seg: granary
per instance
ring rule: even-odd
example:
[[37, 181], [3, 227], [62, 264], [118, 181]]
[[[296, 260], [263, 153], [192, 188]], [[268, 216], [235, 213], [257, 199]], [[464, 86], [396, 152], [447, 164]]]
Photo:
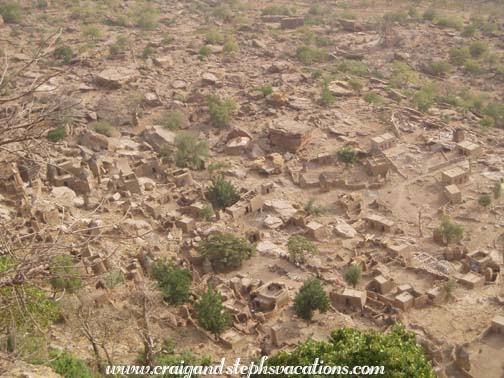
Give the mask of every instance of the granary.
[[251, 295], [253, 298], [252, 303], [252, 307], [257, 311], [266, 312], [270, 312], [284, 306], [288, 303], [289, 299], [288, 292], [285, 283], [279, 282], [271, 282], [260, 287], [253, 293]]
[[457, 185], [453, 184], [445, 186], [444, 190], [444, 194], [448, 200], [451, 204], [458, 204], [462, 203], [462, 194], [460, 190]]
[[186, 168], [181, 168], [183, 169], [177, 169], [171, 172], [171, 175], [177, 187], [191, 186], [193, 183], [193, 179], [190, 170]]
[[457, 166], [453, 168], [446, 171], [442, 172], [442, 183], [445, 185], [459, 184], [463, 184], [469, 181], [469, 171], [467, 171], [462, 168]]
[[465, 130], [462, 128], [458, 128], [453, 131], [453, 142], [458, 143], [463, 142], [465, 139]]
[[396, 140], [395, 136], [390, 133], [386, 133], [379, 136], [373, 137], [371, 140], [371, 152], [375, 153], [383, 151], [388, 149], [396, 145]]
[[465, 140], [457, 144], [457, 150], [462, 154], [469, 157], [474, 158], [479, 157], [482, 153], [482, 147], [479, 145], [474, 143], [467, 140]]
[[397, 295], [394, 299], [394, 306], [404, 311], [407, 311], [414, 306], [414, 296], [407, 291], [404, 291]]
[[388, 232], [392, 231], [394, 226], [394, 222], [384, 217], [378, 215], [372, 214], [369, 215], [364, 217], [363, 218], [366, 223], [368, 228], [376, 230], [383, 232]]
[[160, 163], [159, 159], [155, 158], [149, 159], [142, 159], [134, 163], [132, 168], [137, 177], [147, 177], [156, 178], [163, 173], [163, 170]]
[[367, 171], [370, 176], [387, 176], [390, 170], [390, 162], [383, 156], [374, 156], [369, 158], [365, 162], [365, 166]]
[[116, 166], [119, 172], [120, 181], [121, 189], [130, 191], [132, 193], [141, 193], [141, 190], [139, 182], [135, 174], [131, 168], [128, 161], [125, 159], [120, 159], [116, 161]]
[[190, 217], [186, 216], [182, 216], [180, 219], [176, 220], [176, 226], [180, 229], [185, 233], [186, 233], [190, 232], [196, 228], [196, 224], [194, 219]]
[[306, 225], [307, 235], [310, 237], [315, 240], [319, 240], [324, 239], [327, 235], [327, 228], [326, 226], [315, 221], [311, 221]]
[[493, 332], [500, 334], [504, 337], [504, 316], [502, 315], [496, 315], [492, 320], [491, 324], [491, 328]]
[[497, 265], [493, 261], [488, 251], [477, 250], [466, 255], [468, 262], [469, 268], [472, 270], [480, 271], [490, 266]]
[[383, 295], [388, 293], [392, 291], [392, 289], [396, 286], [394, 281], [390, 278], [387, 278], [380, 274], [381, 275], [379, 275], [375, 277], [368, 283], [367, 288], [368, 290], [376, 292]]
[[330, 296], [335, 306], [344, 306], [353, 308], [358, 309], [363, 309], [366, 303], [367, 295], [365, 291], [357, 290], [355, 289], [345, 288], [343, 292], [341, 293], [332, 292]]
[[479, 274], [473, 272], [469, 272], [463, 276], [459, 279], [460, 283], [467, 287], [471, 289], [480, 288], [484, 286], [485, 282], [485, 277]]
[[269, 129], [269, 139], [271, 144], [289, 152], [294, 153], [306, 146], [310, 141], [312, 132], [310, 127], [294, 120], [282, 118], [273, 122]]
[[340, 196], [336, 202], [336, 205], [340, 207], [344, 211], [348, 214], [359, 214], [362, 209], [362, 194], [358, 192], [353, 192], [355, 193], [344, 194]]

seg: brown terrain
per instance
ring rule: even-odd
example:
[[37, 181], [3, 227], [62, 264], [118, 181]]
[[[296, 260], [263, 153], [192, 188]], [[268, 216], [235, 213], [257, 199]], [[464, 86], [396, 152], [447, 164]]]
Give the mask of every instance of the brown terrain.
[[[499, 275], [504, 263], [504, 208], [499, 190], [504, 171], [504, 4], [500, 1], [250, 1], [240, 0], [132, 1], [114, 0], [92, 1], [2, 1], [0, 7], [16, 3], [22, 19], [0, 18], [0, 252], [19, 263], [15, 271], [0, 266], [0, 290], [11, 290], [12, 276], [38, 287], [45, 297], [56, 300], [62, 314], [56, 322], [16, 336], [19, 347], [11, 354], [6, 346], [15, 316], [6, 294], [0, 301], [0, 377], [59, 377], [46, 364], [50, 348], [66, 349], [93, 367], [97, 348], [102, 359], [119, 364], [136, 364], [148, 343], [155, 353], [167, 352], [249, 360], [290, 348], [309, 337], [325, 341], [331, 330], [342, 326], [385, 330], [398, 320], [415, 333], [440, 377], [502, 378], [504, 371], [504, 288]], [[255, 254], [236, 268], [218, 274], [197, 249], [216, 230], [244, 237], [255, 246]], [[191, 294], [186, 304], [166, 304], [152, 274], [153, 263], [164, 259], [192, 272]], [[216, 338], [199, 325], [193, 306], [210, 281], [222, 295], [226, 310], [232, 314], [232, 325]], [[297, 317], [292, 302], [305, 279], [319, 278], [332, 303], [329, 312], [316, 313], [310, 323]], [[81, 285], [75, 290], [61, 290], [48, 283], [56, 255], [70, 256], [72, 275], [77, 271]], [[239, 191], [241, 200], [228, 207], [210, 206], [209, 189], [216, 177], [223, 177]], [[287, 244], [291, 235], [304, 235], [320, 252], [293, 263]], [[181, 135], [204, 150], [195, 164], [193, 154], [180, 155]], [[354, 287], [344, 279], [350, 265], [358, 265], [363, 276]], [[207, 99], [212, 94], [224, 101], [219, 110], [230, 118], [218, 119]], [[443, 221], [464, 230], [458, 238], [440, 230]]]

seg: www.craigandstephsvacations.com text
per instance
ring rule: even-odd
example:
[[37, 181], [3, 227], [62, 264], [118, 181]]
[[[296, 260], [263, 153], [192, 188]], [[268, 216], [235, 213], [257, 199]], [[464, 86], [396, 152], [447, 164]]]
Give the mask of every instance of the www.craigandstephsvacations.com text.
[[161, 375], [165, 374], [174, 375], [179, 375], [185, 378], [189, 378], [197, 376], [205, 376], [214, 377], [228, 375], [245, 377], [249, 378], [254, 375], [269, 375], [274, 376], [293, 375], [326, 375], [330, 376], [337, 375], [384, 375], [385, 371], [384, 366], [355, 366], [325, 365], [323, 360], [316, 358], [312, 364], [299, 366], [273, 366], [267, 365], [267, 361], [268, 357], [264, 356], [258, 361], [253, 361], [248, 364], [242, 364], [240, 358], [235, 359], [233, 363], [228, 365], [226, 363], [226, 359], [222, 358], [218, 364], [214, 365], [187, 365], [181, 360], [179, 365], [159, 366], [123, 365], [110, 365], [106, 367], [106, 375], [140, 374], [145, 375]]

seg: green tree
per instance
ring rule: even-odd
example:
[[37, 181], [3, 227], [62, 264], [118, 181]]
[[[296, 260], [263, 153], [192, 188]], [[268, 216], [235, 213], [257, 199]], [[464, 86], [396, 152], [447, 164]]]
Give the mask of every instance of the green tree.
[[318, 253], [318, 249], [316, 245], [312, 242], [302, 235], [294, 235], [289, 237], [287, 246], [289, 253], [289, 260], [294, 263], [305, 263], [305, 255], [308, 253], [312, 255]]
[[250, 258], [254, 254], [255, 250], [254, 246], [245, 239], [229, 233], [214, 232], [204, 241], [200, 245], [198, 248], [198, 252], [209, 260], [214, 270], [218, 272], [234, 269], [240, 267], [243, 261]]
[[493, 189], [494, 199], [499, 199], [501, 196], [502, 189], [502, 185], [500, 181], [497, 181], [494, 185]]
[[358, 160], [358, 156], [357, 152], [353, 149], [349, 147], [344, 147], [337, 152], [337, 157], [339, 161], [343, 162], [347, 166], [356, 163]]
[[206, 330], [217, 336], [230, 326], [231, 320], [229, 313], [225, 312], [222, 305], [222, 297], [220, 293], [213, 290], [210, 285], [206, 292], [202, 294], [200, 299], [196, 302], [194, 306], [199, 324]]
[[175, 159], [178, 167], [190, 167], [196, 169], [200, 169], [203, 167], [205, 159], [208, 157], [209, 151], [207, 142], [203, 140], [198, 140], [192, 135], [188, 133], [178, 133], [175, 140], [177, 148]]
[[60, 290], [66, 289], [70, 292], [74, 292], [81, 287], [81, 281], [78, 268], [76, 267], [74, 262], [71, 256], [67, 255], [59, 255], [54, 258], [52, 262], [51, 272], [53, 278], [51, 278], [50, 282], [53, 288]]
[[215, 127], [219, 128], [223, 128], [228, 127], [231, 121], [232, 115], [236, 107], [234, 100], [228, 98], [222, 99], [217, 95], [212, 94], [207, 97], [207, 105], [208, 105], [211, 123]]
[[297, 315], [301, 318], [308, 321], [312, 319], [314, 311], [318, 309], [321, 313], [325, 313], [329, 308], [329, 299], [321, 285], [321, 282], [317, 279], [313, 278], [305, 281], [303, 285], [300, 289], [295, 298], [294, 309]]
[[345, 271], [344, 274], [344, 278], [347, 283], [352, 285], [354, 288], [362, 278], [362, 270], [360, 266], [355, 264], [351, 264]]
[[491, 196], [486, 194], [484, 195], [483, 195], [479, 198], [478, 202], [481, 206], [486, 207], [487, 207], [491, 204], [492, 200]]
[[173, 265], [164, 261], [157, 261], [153, 266], [152, 275], [157, 281], [159, 287], [163, 294], [163, 298], [168, 304], [177, 305], [187, 302], [189, 300], [192, 277], [190, 271]]
[[51, 360], [50, 364], [54, 371], [58, 374], [65, 378], [93, 378], [94, 375], [84, 360], [79, 359], [72, 355], [69, 351], [65, 351], [53, 350], [50, 354]]
[[208, 190], [207, 196], [209, 201], [217, 208], [225, 208], [230, 206], [236, 203], [240, 199], [240, 195], [238, 191], [229, 181], [225, 180], [222, 175], [219, 175], [213, 179], [211, 185]]
[[451, 220], [448, 216], [444, 216], [441, 221], [440, 226], [434, 231], [441, 234], [444, 238], [448, 244], [460, 241], [463, 236], [463, 231], [464, 231], [462, 226], [451, 221]]
[[[349, 366], [352, 370], [353, 366], [383, 366], [384, 373], [373, 375], [368, 377], [407, 378], [433, 378], [437, 377], [426, 357], [422, 347], [416, 343], [415, 334], [406, 330], [402, 325], [396, 325], [387, 332], [368, 330], [364, 331], [352, 328], [341, 328], [332, 332], [328, 342], [311, 340], [300, 343], [295, 350], [291, 352], [283, 351], [273, 356], [267, 360], [266, 364], [270, 366], [284, 366], [311, 365], [316, 358], [323, 361], [325, 366]], [[280, 378], [308, 378], [314, 376], [306, 374], [282, 374], [276, 376]], [[346, 376], [347, 374], [326, 374], [317, 376], [323, 378]], [[267, 378], [271, 375], [255, 375], [256, 378]]]

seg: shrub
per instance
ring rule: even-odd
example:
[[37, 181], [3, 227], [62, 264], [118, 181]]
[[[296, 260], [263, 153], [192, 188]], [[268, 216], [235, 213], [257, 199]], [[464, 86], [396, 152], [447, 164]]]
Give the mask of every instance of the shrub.
[[263, 95], [265, 97], [273, 93], [273, 89], [271, 85], [267, 84], [269, 85], [265, 85], [255, 88], [255, 90], [260, 91]]
[[479, 64], [477, 60], [473, 59], [467, 59], [464, 64], [464, 71], [465, 71], [470, 74], [476, 75], [480, 75], [486, 73], [486, 69]]
[[443, 236], [448, 244], [460, 241], [463, 236], [463, 227], [451, 221], [451, 220], [448, 216], [444, 216], [441, 221], [440, 226], [435, 230]]
[[449, 279], [449, 280], [445, 282], [442, 288], [448, 300], [453, 298], [453, 293], [456, 287], [456, 280], [452, 279]]
[[174, 109], [176, 110], [165, 111], [157, 121], [162, 127], [171, 130], [177, 130], [183, 127], [187, 121], [186, 122], [186, 117], [184, 113], [180, 110]]
[[198, 212], [198, 217], [208, 222], [210, 222], [213, 218], [215, 215], [215, 214], [211, 205], [205, 204]]
[[337, 159], [342, 162], [347, 166], [356, 163], [358, 160], [358, 156], [357, 152], [353, 149], [349, 147], [344, 147], [338, 151], [337, 154]]
[[66, 45], [63, 45], [56, 48], [54, 54], [56, 58], [61, 59], [62, 59], [64, 64], [70, 64], [72, 60], [73, 56], [73, 51], [71, 47]]
[[151, 46], [147, 46], [143, 49], [141, 57], [144, 59], [146, 59], [155, 54], [155, 49]]
[[329, 299], [318, 279], [313, 278], [305, 281], [297, 294], [295, 298], [294, 309], [297, 315], [304, 320], [311, 321], [314, 311], [319, 310], [322, 314], [329, 310]]
[[157, 27], [159, 16], [159, 11], [154, 7], [150, 4], [144, 2], [136, 6], [134, 13], [134, 19], [136, 26], [142, 29], [147, 30], [153, 30]]
[[92, 378], [95, 376], [87, 365], [84, 360], [79, 359], [71, 354], [69, 351], [64, 351], [54, 350], [50, 352], [51, 361], [50, 364], [53, 370], [64, 378]]
[[489, 49], [487, 44], [485, 42], [481, 41], [476, 41], [472, 43], [471, 44], [469, 48], [470, 52], [470, 53], [473, 58], [478, 58], [482, 56], [487, 53]]
[[217, 18], [219, 18], [225, 21], [230, 21], [233, 17], [233, 13], [230, 7], [226, 5], [220, 5], [216, 7], [215, 7], [213, 11], [212, 10], [212, 15]]
[[326, 81], [322, 85], [321, 96], [320, 101], [323, 106], [329, 106], [333, 104], [335, 100], [335, 97], [330, 90]]
[[255, 250], [254, 246], [245, 239], [229, 233], [214, 232], [206, 240], [202, 242], [198, 248], [200, 255], [207, 258], [216, 272], [221, 272], [239, 268], [242, 264], [243, 261], [248, 259], [254, 254]]
[[206, 330], [210, 332], [216, 336], [222, 333], [226, 329], [228, 328], [231, 323], [231, 318], [228, 312], [225, 311], [222, 304], [223, 299], [220, 293], [214, 290], [209, 286], [206, 292], [202, 294], [200, 299], [196, 302], [194, 306], [199, 324]]
[[199, 53], [198, 51], [200, 57], [206, 57], [212, 54], [212, 50], [209, 46], [205, 45], [199, 49]]
[[104, 276], [105, 286], [109, 289], [111, 289], [120, 284], [124, 281], [123, 273], [118, 269], [116, 269], [106, 273]]
[[119, 36], [113, 44], [109, 45], [109, 54], [111, 57], [115, 57], [119, 55], [124, 53], [127, 50], [128, 46], [128, 41], [127, 37], [123, 36]]
[[101, 27], [98, 25], [88, 25], [83, 27], [83, 36], [92, 40], [100, 39], [102, 37], [103, 33]]
[[104, 135], [108, 137], [113, 137], [111, 136], [117, 135], [118, 131], [109, 123], [105, 121], [97, 121], [90, 124], [89, 127], [91, 129], [97, 133]]
[[501, 197], [502, 189], [502, 183], [499, 181], [498, 181], [494, 184], [493, 189], [494, 199], [498, 199]]
[[476, 27], [472, 24], [465, 26], [461, 35], [466, 38], [468, 38], [474, 36], [476, 29]]
[[421, 89], [415, 92], [412, 99], [413, 104], [417, 107], [417, 109], [423, 112], [427, 112], [434, 102], [434, 88], [430, 86], [426, 86]]
[[239, 50], [239, 45], [236, 40], [233, 36], [227, 36], [225, 42], [223, 46], [223, 49], [224, 53], [229, 54], [235, 52]]
[[164, 261], [156, 261], [152, 269], [152, 274], [158, 285], [163, 295], [163, 299], [168, 303], [174, 305], [178, 305], [186, 302], [189, 300], [192, 277], [190, 271], [173, 265]]
[[22, 11], [19, 5], [13, 2], [5, 2], [7, 3], [0, 4], [0, 14], [2, 17], [5, 23], [10, 23], [17, 24], [21, 22], [22, 18]]
[[47, 138], [51, 141], [55, 143], [63, 139], [67, 136], [66, 128], [64, 126], [60, 126], [49, 131], [47, 135]]
[[352, 285], [355, 289], [355, 287], [361, 279], [362, 277], [362, 269], [360, 265], [352, 264], [345, 270], [344, 274], [344, 278], [347, 283]]
[[318, 216], [326, 212], [326, 208], [322, 206], [317, 205], [314, 198], [310, 198], [306, 204], [304, 206], [304, 211], [310, 215], [313, 215]]
[[495, 126], [500, 128], [504, 128], [504, 103], [490, 102], [492, 103], [490, 103], [484, 107], [483, 112], [485, 115], [493, 119], [494, 121]]
[[284, 15], [289, 16], [294, 14], [293, 10], [290, 8], [284, 5], [271, 5], [262, 9], [262, 15]]
[[397, 11], [393, 12], [390, 12], [386, 13], [383, 17], [384, 20], [388, 22], [392, 22], [403, 23], [407, 21], [409, 17], [408, 13], [401, 11]]
[[341, 72], [346, 73], [347, 73], [358, 76], [363, 76], [368, 75], [369, 71], [368, 67], [364, 62], [352, 60], [343, 60], [336, 65], [336, 69]]
[[443, 77], [445, 76], [450, 72], [451, 68], [450, 64], [446, 61], [442, 60], [438, 60], [430, 63], [428, 67], [428, 71], [433, 75]]
[[212, 180], [212, 184], [209, 189], [207, 196], [209, 200], [212, 204], [218, 208], [225, 208], [230, 206], [237, 202], [240, 198], [240, 195], [237, 189], [221, 175], [219, 175]]
[[431, 9], [428, 9], [423, 13], [422, 18], [427, 21], [432, 21], [436, 18], [437, 14], [437, 12], [435, 9], [429, 8]]
[[217, 95], [209, 95], [207, 98], [207, 104], [209, 109], [210, 117], [211, 124], [215, 127], [222, 128], [229, 126], [231, 118], [236, 106], [234, 100], [230, 99], [231, 98], [222, 99]]
[[482, 195], [479, 199], [478, 201], [479, 205], [484, 206], [482, 207], [487, 207], [491, 204], [492, 200], [491, 196], [489, 195]]
[[205, 140], [198, 140], [192, 135], [188, 133], [178, 133], [175, 139], [175, 142], [177, 149], [175, 160], [178, 167], [190, 167], [194, 169], [201, 169], [209, 153], [208, 145]]
[[216, 29], [211, 29], [205, 33], [205, 43], [213, 45], [220, 45], [224, 44], [226, 36]]
[[289, 260], [293, 263], [297, 264], [301, 264], [305, 262], [305, 255], [308, 253], [313, 255], [318, 253], [318, 249], [316, 245], [305, 237], [301, 235], [294, 235], [289, 237], [287, 245], [289, 254]]
[[408, 64], [398, 61], [394, 61], [392, 68], [392, 74], [390, 80], [391, 85], [397, 88], [400, 88], [408, 84], [414, 80], [415, 76], [414, 72], [411, 69]]
[[[382, 366], [387, 377], [437, 378], [437, 376], [427, 358], [423, 349], [416, 341], [416, 333], [407, 331], [402, 325], [395, 325], [387, 332], [372, 330], [363, 330], [352, 328], [340, 328], [331, 332], [329, 342], [310, 340], [301, 342], [293, 352], [282, 351], [270, 357], [266, 363], [267, 366], [305, 365], [307, 361], [311, 362], [318, 358], [323, 359], [326, 366], [352, 366], [363, 365]], [[257, 374], [254, 378], [267, 378], [272, 376], [265, 374]], [[343, 375], [337, 374], [322, 376], [327, 377], [331, 376], [335, 377]]]
[[316, 48], [304, 45], [297, 48], [296, 53], [297, 58], [304, 64], [308, 65], [314, 63], [323, 62], [328, 59], [328, 52], [324, 49], [320, 48]]
[[79, 271], [74, 262], [72, 258], [68, 255], [59, 255], [52, 260], [51, 271], [53, 277], [50, 281], [53, 288], [59, 290], [66, 290], [70, 292], [74, 292], [81, 287], [81, 280], [79, 276]]
[[463, 28], [464, 24], [462, 20], [456, 17], [450, 16], [442, 16], [436, 20], [436, 24], [440, 27], [445, 28], [452, 28], [457, 30], [461, 30]]
[[462, 48], [454, 48], [450, 49], [449, 53], [450, 57], [450, 62], [455, 65], [458, 66], [462, 66], [465, 62], [465, 61], [471, 57], [470, 53], [469, 48], [465, 47], [460, 47]]
[[348, 83], [352, 89], [359, 92], [362, 90], [363, 86], [363, 85], [359, 80], [354, 78], [350, 78], [348, 81]]
[[384, 103], [384, 98], [376, 92], [372, 91], [368, 92], [363, 95], [364, 102], [365, 101], [370, 104], [375, 105], [379, 105]]

